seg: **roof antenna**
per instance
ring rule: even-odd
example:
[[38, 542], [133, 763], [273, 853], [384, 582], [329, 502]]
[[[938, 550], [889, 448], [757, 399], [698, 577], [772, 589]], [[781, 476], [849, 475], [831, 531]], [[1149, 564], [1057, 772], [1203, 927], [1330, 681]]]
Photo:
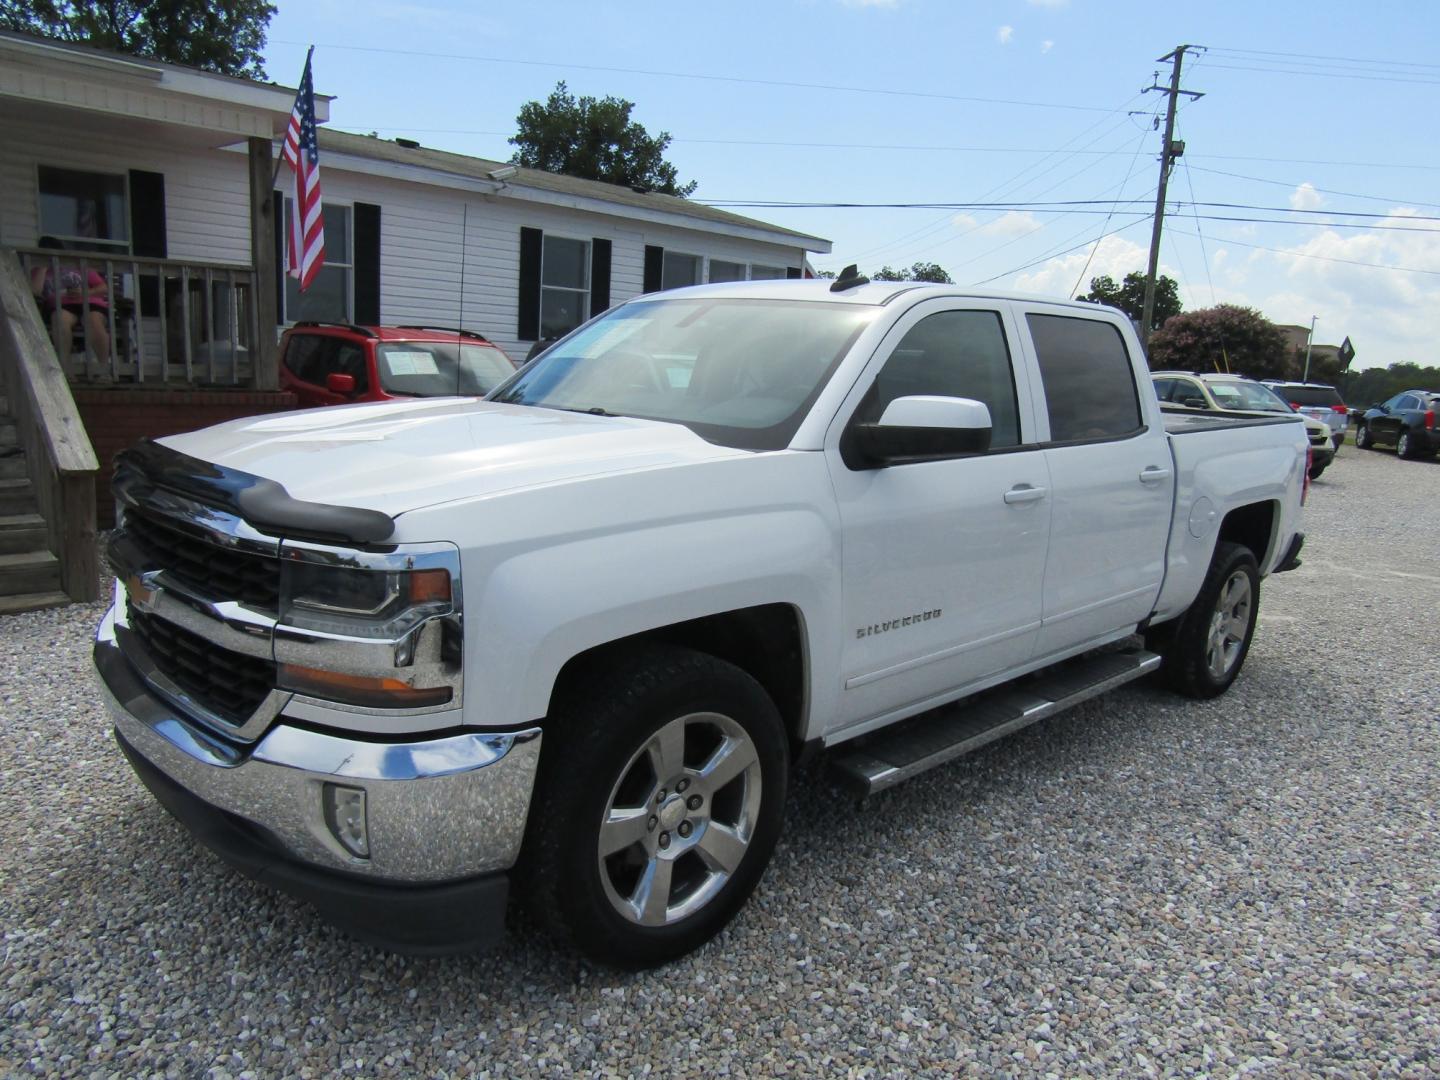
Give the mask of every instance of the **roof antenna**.
[[839, 276], [830, 286], [830, 292], [841, 292], [870, 283], [869, 278], [859, 273], [857, 264], [850, 264], [843, 269]]

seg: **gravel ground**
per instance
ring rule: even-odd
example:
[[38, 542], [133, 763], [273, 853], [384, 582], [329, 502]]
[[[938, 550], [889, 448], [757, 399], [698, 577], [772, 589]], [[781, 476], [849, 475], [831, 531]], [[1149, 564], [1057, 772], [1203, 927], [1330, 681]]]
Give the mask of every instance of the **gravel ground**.
[[1305, 567], [1267, 582], [1258, 638], [1241, 679], [1224, 699], [1197, 704], [1134, 685], [878, 797], [861, 809], [816, 776], [801, 779], [772, 871], [736, 924], [698, 954], [661, 971], [629, 976], [585, 966], [521, 924], [498, 953], [426, 962], [387, 955], [345, 939], [301, 905], [246, 882], [199, 848], [142, 790], [111, 743], [88, 668], [88, 636], [101, 608], [81, 605], [1, 620], [0, 857], [0, 1074], [199, 1077], [724, 1074], [983, 1075], [1430, 1075], [1440, 1073], [1440, 859], [1437, 845], [1440, 673], [1440, 465], [1347, 448], [1311, 493]]

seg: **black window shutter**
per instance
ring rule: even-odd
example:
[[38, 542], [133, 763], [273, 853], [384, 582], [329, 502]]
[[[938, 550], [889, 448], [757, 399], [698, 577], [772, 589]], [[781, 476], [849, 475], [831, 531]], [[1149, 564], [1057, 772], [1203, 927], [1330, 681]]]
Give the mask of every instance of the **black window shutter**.
[[285, 232], [285, 196], [279, 191], [274, 191], [272, 195], [273, 208], [272, 213], [274, 237], [276, 274], [275, 274], [277, 325], [283, 325], [286, 321], [285, 303], [286, 299], [286, 255]]
[[164, 174], [137, 170], [129, 170], [129, 178], [131, 251], [136, 256], [166, 258], [167, 252]]
[[353, 206], [353, 224], [354, 322], [364, 325], [378, 325], [380, 320], [381, 206], [357, 202]]
[[658, 291], [662, 288], [663, 259], [663, 247], [646, 245], [644, 255], [644, 266], [642, 291], [646, 293]]
[[594, 238], [592, 242], [591, 277], [591, 297], [590, 312], [592, 316], [607, 310], [610, 305], [612, 243], [609, 239]]
[[[129, 224], [132, 255], [164, 259], [167, 255], [167, 237], [165, 207], [164, 174], [138, 170], [129, 170]], [[153, 316], [159, 312], [159, 277], [146, 273], [139, 277], [139, 300], [141, 313]]]
[[802, 273], [801, 269], [793, 267], [786, 268], [786, 279], [798, 279], [802, 277]]
[[520, 340], [534, 341], [539, 339], [540, 322], [541, 265], [543, 246], [543, 231], [535, 228], [521, 227], [520, 234], [518, 320], [517, 336]]

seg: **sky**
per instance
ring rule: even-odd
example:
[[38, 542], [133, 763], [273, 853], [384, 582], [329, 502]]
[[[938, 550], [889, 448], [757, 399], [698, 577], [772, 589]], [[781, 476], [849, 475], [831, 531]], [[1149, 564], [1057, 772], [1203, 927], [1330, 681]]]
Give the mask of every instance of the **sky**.
[[[1171, 176], [1159, 269], [1177, 280], [1186, 310], [1232, 302], [1257, 309], [1274, 323], [1315, 326], [1315, 343], [1353, 342], [1356, 367], [1440, 363], [1440, 61], [1440, 2], [1419, 0], [1344, 5], [1284, 0], [1202, 0], [1184, 5], [1124, 0], [729, 0], [725, 3], [539, 0], [507, 6], [445, 0], [278, 0], [264, 57], [270, 78], [294, 86], [312, 44], [316, 92], [336, 95], [329, 126], [503, 161], [522, 104], [546, 98], [560, 79], [577, 95], [624, 97], [650, 133], [668, 132], [680, 179], [699, 181], [692, 198], [833, 241], [833, 254], [810, 256], [819, 270], [937, 262], [960, 284], [1060, 296], [1084, 292], [1093, 276], [1145, 270], [1166, 96], [1143, 88], [1169, 80], [1168, 53], [1187, 44], [1181, 86], [1205, 96], [1181, 99], [1175, 135], [1187, 145]], [[942, 203], [939, 207], [734, 206], [743, 203]]]

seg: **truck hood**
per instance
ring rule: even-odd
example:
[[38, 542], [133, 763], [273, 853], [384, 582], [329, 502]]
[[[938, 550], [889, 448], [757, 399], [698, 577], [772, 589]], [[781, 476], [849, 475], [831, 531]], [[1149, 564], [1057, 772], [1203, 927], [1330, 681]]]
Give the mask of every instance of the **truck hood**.
[[711, 445], [680, 424], [489, 403], [476, 399], [446, 398], [333, 407], [248, 418], [158, 440], [164, 445], [188, 455], [278, 482], [294, 499], [372, 509], [394, 516], [425, 506], [600, 475], [742, 456], [744, 451]]

